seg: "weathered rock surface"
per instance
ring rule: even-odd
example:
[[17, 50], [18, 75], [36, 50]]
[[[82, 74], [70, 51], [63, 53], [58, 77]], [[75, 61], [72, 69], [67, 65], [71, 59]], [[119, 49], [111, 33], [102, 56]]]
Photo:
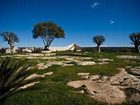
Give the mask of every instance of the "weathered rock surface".
[[123, 91], [118, 88], [115, 86], [113, 86], [109, 84], [104, 83], [100, 83], [95, 81], [81, 80], [83, 81], [78, 80], [80, 81], [76, 81], [70, 82], [69, 81], [68, 86], [71, 86], [75, 88], [79, 88], [83, 86], [86, 86], [87, 88], [88, 89], [84, 89], [84, 93], [90, 96], [99, 101], [104, 102], [110, 104], [119, 104], [123, 102], [124, 100], [125, 102], [126, 97]]
[[133, 75], [135, 75], [140, 76], [140, 67], [136, 67], [132, 68], [128, 68], [127, 71], [128, 72]]
[[[81, 89], [80, 93], [83, 93], [88, 95], [99, 101], [106, 102], [104, 103], [111, 104], [120, 104], [125, 101], [126, 101], [126, 99], [132, 103], [136, 103], [138, 104], [140, 100], [139, 95], [140, 97], [140, 79], [138, 78], [134, 75], [128, 73], [125, 69], [121, 68], [119, 68], [120, 72], [117, 74], [113, 76], [107, 76], [95, 75], [91, 75], [88, 73], [78, 73], [78, 76], [83, 76], [89, 77], [85, 79], [87, 80], [80, 80], [68, 82], [67, 86], [71, 86], [75, 88], [79, 88]], [[136, 91], [131, 93], [131, 98], [130, 96], [128, 97], [125, 90], [127, 89], [129, 88]]]
[[92, 75], [89, 77], [90, 78], [88, 79], [94, 81], [92, 80], [97, 80], [101, 77], [98, 75]]
[[140, 93], [137, 93], [133, 94], [130, 98], [129, 103], [135, 105], [133, 104], [137, 105], [140, 105]]

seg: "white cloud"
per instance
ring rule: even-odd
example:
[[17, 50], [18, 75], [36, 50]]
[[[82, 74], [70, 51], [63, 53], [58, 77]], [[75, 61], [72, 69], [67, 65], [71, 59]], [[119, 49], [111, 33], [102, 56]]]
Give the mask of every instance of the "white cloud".
[[91, 5], [91, 8], [94, 8], [100, 4], [101, 3], [95, 2]]
[[116, 22], [112, 20], [111, 21], [110, 19], [109, 24], [114, 24]]

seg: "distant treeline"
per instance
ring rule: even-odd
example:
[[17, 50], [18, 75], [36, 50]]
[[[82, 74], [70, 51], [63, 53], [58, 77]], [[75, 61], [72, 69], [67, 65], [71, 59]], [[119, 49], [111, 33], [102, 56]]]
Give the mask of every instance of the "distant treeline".
[[[133, 52], [134, 50], [134, 48], [132, 47], [101, 47], [101, 50], [104, 52]], [[96, 52], [97, 52], [97, 51], [96, 47], [81, 47], [82, 49], [82, 51], [91, 51], [94, 52], [92, 51]]]
[[[115, 52], [113, 53], [122, 52], [135, 52], [135, 51], [134, 47], [101, 47], [101, 51], [106, 52]], [[17, 52], [22, 52], [23, 49], [26, 49], [33, 50], [33, 53], [37, 53], [43, 51], [43, 48], [41, 47], [19, 47], [18, 49], [19, 51]], [[97, 52], [97, 48], [95, 47], [81, 47], [81, 50], [84, 52], [88, 51], [89, 52]], [[5, 53], [5, 50], [9, 48], [1, 48], [0, 51], [0, 53]]]

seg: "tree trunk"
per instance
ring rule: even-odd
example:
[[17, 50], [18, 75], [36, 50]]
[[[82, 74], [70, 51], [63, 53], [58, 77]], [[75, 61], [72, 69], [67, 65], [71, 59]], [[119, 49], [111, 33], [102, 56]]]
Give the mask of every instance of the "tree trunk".
[[46, 45], [44, 48], [45, 51], [49, 51], [49, 46]]
[[97, 45], [97, 51], [100, 52], [101, 52], [100, 47], [100, 45]]
[[8, 43], [10, 46], [10, 53], [13, 53], [14, 44], [9, 42]]
[[134, 45], [135, 45], [135, 51], [138, 52], [139, 52], [139, 46], [136, 42]]

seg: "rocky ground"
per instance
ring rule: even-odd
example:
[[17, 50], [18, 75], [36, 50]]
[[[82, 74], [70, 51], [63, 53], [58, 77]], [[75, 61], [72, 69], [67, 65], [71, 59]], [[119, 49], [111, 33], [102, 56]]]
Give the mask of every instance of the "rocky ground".
[[131, 103], [139, 104], [140, 102], [140, 67], [135, 67], [137, 68], [129, 68], [125, 69], [123, 68], [119, 68], [120, 71], [121, 72], [113, 76], [105, 76], [95, 75], [91, 75], [88, 73], [78, 73], [78, 77], [79, 75], [82, 80], [72, 81], [67, 84], [69, 86], [71, 86], [80, 90], [79, 92], [85, 94], [89, 95], [90, 96], [99, 101], [104, 102], [110, 104], [120, 104], [126, 101], [126, 100], [130, 102]]
[[[127, 101], [128, 103], [133, 104], [140, 104], [140, 66], [134, 66], [136, 67], [131, 66], [127, 66], [124, 68], [115, 68], [118, 69], [120, 71], [119, 73], [113, 76], [94, 75], [90, 73], [86, 72], [80, 72], [76, 75], [81, 79], [75, 81], [71, 81], [67, 83], [67, 85], [76, 88], [76, 91], [77, 89], [79, 93], [87, 95], [99, 101], [100, 102], [102, 102], [113, 105], [116, 104], [121, 104]], [[53, 65], [58, 65], [62, 67], [78, 65], [82, 66], [93, 65], [105, 65], [114, 62], [114, 59], [110, 59], [106, 57], [103, 57], [95, 60], [91, 57], [68, 56], [56, 56], [55, 53], [51, 53], [53, 54], [22, 54], [24, 55], [16, 54], [11, 57], [18, 58], [24, 58], [36, 60], [39, 60], [37, 64], [34, 66], [39, 70], [43, 70], [48, 68], [52, 66]], [[140, 56], [124, 55], [119, 55], [115, 57], [118, 59], [126, 60], [140, 60]], [[48, 72], [41, 75], [37, 74], [34, 74], [30, 77], [28, 78], [43, 78], [50, 75], [53, 75], [53, 72]], [[40, 82], [38, 80], [37, 82], [29, 84], [21, 88], [23, 88], [24, 89], [28, 87], [32, 86]], [[3, 56], [1, 57], [5, 57], [7, 56]], [[45, 62], [43, 61], [44, 59], [45, 61]], [[134, 62], [137, 63], [136, 61]]]

